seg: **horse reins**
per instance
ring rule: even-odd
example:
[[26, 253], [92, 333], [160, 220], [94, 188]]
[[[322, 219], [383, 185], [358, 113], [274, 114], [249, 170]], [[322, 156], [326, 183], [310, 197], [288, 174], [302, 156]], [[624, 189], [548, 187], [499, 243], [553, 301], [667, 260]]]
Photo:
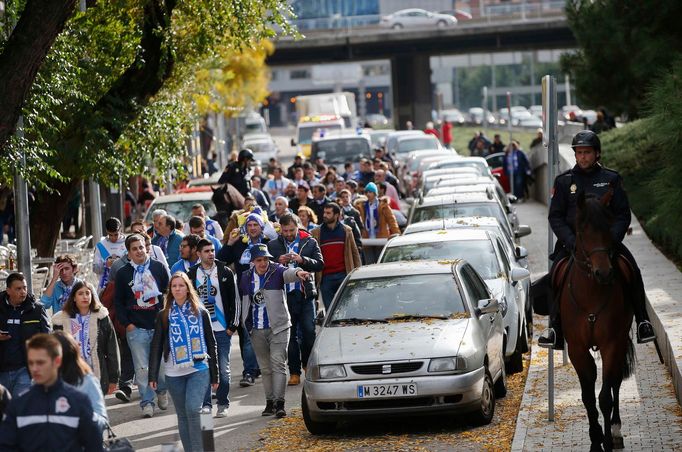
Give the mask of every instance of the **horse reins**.
[[[590, 345], [593, 341], [594, 333], [594, 327], [597, 320], [598, 316], [608, 304], [611, 299], [608, 298], [601, 304], [595, 312], [591, 313], [579, 306], [573, 292], [572, 278], [573, 270], [572, 262], [575, 262], [581, 269], [587, 273], [588, 278], [592, 278], [592, 265], [589, 259], [592, 255], [599, 252], [603, 252], [608, 254], [610, 259], [612, 254], [612, 250], [608, 248], [602, 247], [596, 248], [588, 252], [581, 246], [580, 251], [586, 259], [582, 260], [577, 258], [575, 251], [571, 250], [571, 261], [567, 264], [569, 265], [568, 284], [570, 299], [574, 306], [580, 311], [587, 315], [587, 320], [590, 327]], [[599, 347], [591, 344], [590, 349], [595, 352], [599, 350]], [[580, 237], [580, 232], [577, 230], [577, 236]]]

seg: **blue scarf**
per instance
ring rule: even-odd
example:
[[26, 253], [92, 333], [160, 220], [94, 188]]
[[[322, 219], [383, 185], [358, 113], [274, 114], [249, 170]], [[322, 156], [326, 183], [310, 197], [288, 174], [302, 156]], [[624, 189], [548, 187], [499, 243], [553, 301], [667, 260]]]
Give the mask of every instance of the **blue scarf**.
[[84, 316], [79, 313], [77, 313], [75, 318], [72, 318], [71, 327], [71, 334], [79, 343], [81, 354], [84, 360], [92, 367], [92, 352], [89, 337], [90, 332], [89, 327], [90, 313]]
[[159, 234], [159, 238], [157, 242], [157, 247], [158, 245], [166, 256], [167, 256], [167, 247], [169, 239], [169, 237], [166, 237]]
[[72, 290], [74, 285], [80, 280], [74, 277], [72, 284], [67, 286], [61, 279], [58, 281], [57, 285], [59, 285], [62, 290], [62, 293], [58, 301], [59, 309], [62, 309], [68, 298]]
[[208, 356], [201, 316], [193, 313], [190, 308], [190, 302], [185, 302], [181, 307], [174, 301], [170, 312], [169, 319], [168, 330], [171, 356], [173, 365], [181, 367], [189, 367], [194, 365], [194, 361], [203, 361]]
[[250, 237], [246, 248], [242, 254], [239, 263], [243, 265], [249, 265], [251, 261], [251, 248], [256, 244], [262, 243], [262, 235], [258, 238], [258, 242], [252, 242]]
[[368, 234], [370, 238], [376, 238], [377, 231], [378, 227], [378, 213], [379, 203], [377, 199], [373, 204], [368, 200], [365, 204], [365, 224]]

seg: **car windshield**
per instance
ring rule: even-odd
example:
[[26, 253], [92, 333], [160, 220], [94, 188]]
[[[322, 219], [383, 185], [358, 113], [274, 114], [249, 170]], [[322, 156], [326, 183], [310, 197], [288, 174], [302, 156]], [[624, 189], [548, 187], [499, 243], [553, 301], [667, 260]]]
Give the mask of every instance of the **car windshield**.
[[194, 204], [201, 203], [205, 208], [208, 217], [216, 214], [216, 208], [211, 200], [182, 200], [184, 201], [164, 202], [156, 202], [150, 210], [149, 216], [151, 217], [151, 213], [153, 210], [162, 209], [177, 219], [181, 220], [184, 222], [189, 220], [192, 215], [191, 209]]
[[405, 275], [349, 281], [344, 287], [331, 313], [329, 324], [357, 323], [358, 320], [370, 322], [375, 321], [398, 320], [402, 318], [429, 318], [434, 317], [451, 318], [467, 313], [452, 274], [423, 274], [421, 275]]
[[244, 142], [244, 147], [251, 149], [255, 153], [261, 153], [270, 152], [274, 151], [274, 145], [272, 142], [264, 141], [257, 141], [255, 142]]
[[246, 123], [245, 126], [246, 133], [251, 133], [260, 132], [264, 131], [263, 128], [262, 124], [258, 122], [253, 122], [255, 123]]
[[382, 133], [376, 133], [377, 132], [370, 134], [370, 135], [372, 146], [382, 146], [385, 144], [386, 140], [387, 137], [390, 132]]
[[412, 138], [404, 140], [401, 140], [398, 144], [396, 151], [399, 154], [405, 154], [417, 150], [427, 150], [429, 149], [438, 150], [439, 148], [438, 140], [433, 137], [424, 137], [422, 138]]
[[312, 142], [312, 138], [316, 131], [327, 130], [339, 130], [343, 127], [339, 124], [333, 124], [328, 125], [320, 125], [304, 127], [299, 127], [298, 138], [298, 144], [309, 144]]
[[502, 211], [501, 207], [496, 202], [486, 202], [484, 203], [468, 203], [440, 205], [426, 206], [418, 208], [414, 213], [412, 223], [437, 219], [456, 218], [466, 216], [486, 216], [496, 218], [501, 224], [505, 224], [507, 220], [505, 215]]
[[443, 260], [464, 259], [468, 261], [484, 279], [494, 278], [501, 272], [490, 240], [454, 240], [439, 242], [421, 243], [391, 247], [387, 248], [381, 262], [388, 262], [422, 260]]
[[343, 163], [347, 161], [357, 161], [362, 158], [370, 156], [370, 146], [368, 141], [363, 138], [346, 138], [342, 139], [334, 139], [319, 141], [313, 144], [312, 156], [311, 160], [315, 161], [316, 158], [322, 158], [327, 163]]

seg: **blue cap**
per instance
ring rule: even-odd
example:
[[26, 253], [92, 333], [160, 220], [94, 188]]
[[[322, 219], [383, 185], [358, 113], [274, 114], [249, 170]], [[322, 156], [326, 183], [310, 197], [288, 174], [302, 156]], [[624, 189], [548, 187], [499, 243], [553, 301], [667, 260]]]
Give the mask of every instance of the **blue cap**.
[[373, 194], [378, 195], [378, 189], [375, 183], [373, 182], [369, 182], [365, 187], [365, 191], [369, 191], [375, 193]]
[[263, 257], [273, 258], [273, 257], [270, 253], [266, 244], [257, 244], [253, 246], [252, 247], [250, 251], [251, 251], [251, 256], [250, 261], [252, 261], [256, 259], [256, 258]]

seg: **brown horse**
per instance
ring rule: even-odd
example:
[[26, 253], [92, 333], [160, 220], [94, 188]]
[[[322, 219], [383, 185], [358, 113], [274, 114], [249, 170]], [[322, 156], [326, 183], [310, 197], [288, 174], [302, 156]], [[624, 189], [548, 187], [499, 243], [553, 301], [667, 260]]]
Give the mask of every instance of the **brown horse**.
[[[622, 257], [614, 255], [617, 248], [610, 233], [611, 215], [607, 207], [614, 192], [610, 190], [600, 200], [580, 192], [577, 196], [576, 233], [576, 246], [569, 262], [568, 272], [560, 294], [560, 306], [562, 314], [562, 324], [570, 358], [580, 381], [583, 402], [588, 414], [591, 451], [611, 450], [615, 448], [623, 448], [619, 410], [619, 392], [622, 381], [632, 375], [634, 368], [634, 349], [629, 333], [633, 319], [633, 309], [626, 299], [627, 287], [632, 274]], [[602, 360], [602, 386], [599, 396], [599, 404], [604, 420], [604, 431], [601, 430], [595, 397], [595, 386], [597, 371], [590, 349], [600, 351]]]

